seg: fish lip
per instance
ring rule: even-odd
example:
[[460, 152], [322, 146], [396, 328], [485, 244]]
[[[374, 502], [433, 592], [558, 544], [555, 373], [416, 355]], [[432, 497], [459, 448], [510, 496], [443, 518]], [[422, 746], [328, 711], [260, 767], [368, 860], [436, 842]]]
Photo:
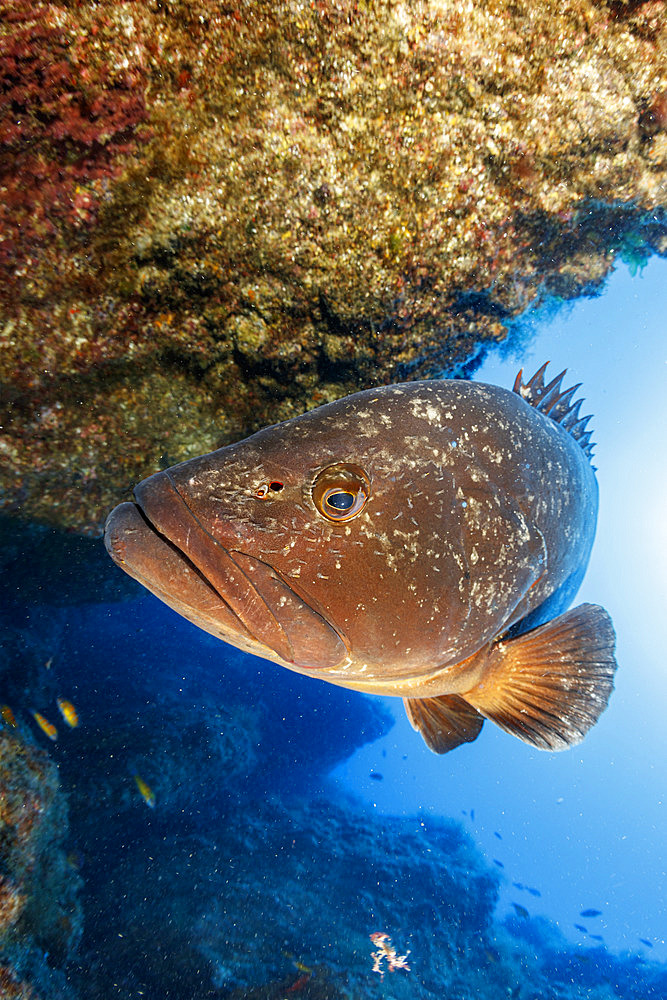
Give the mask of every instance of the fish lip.
[[[347, 643], [321, 610], [267, 562], [235, 547], [232, 551], [222, 545], [205, 527], [192, 509], [167, 470], [156, 474], [138, 484], [134, 492], [134, 504], [119, 506], [135, 508], [129, 519], [143, 539], [134, 544], [135, 566], [125, 565], [111, 525], [114, 511], [108, 520], [105, 540], [111, 556], [151, 591], [190, 620], [223, 639], [251, 652], [271, 658], [296, 669], [310, 670], [336, 667], [348, 654]], [[185, 576], [193, 596], [202, 604], [202, 588], [207, 587], [220, 603], [216, 609], [210, 609], [209, 621], [203, 625], [196, 606], [187, 602], [188, 593], [182, 594], [180, 576]], [[167, 577], [169, 585], [160, 587], [160, 577]], [[161, 567], [160, 544], [167, 568]], [[216, 616], [227, 620], [216, 628]]]
[[186, 561], [193, 565], [202, 578], [230, 611], [243, 633], [254, 641], [274, 651], [285, 662], [294, 663], [294, 652], [288, 636], [252, 582], [234, 560], [229, 550], [214, 538], [190, 507], [168, 470], [154, 474], [141, 482], [134, 489], [134, 501], [151, 529], [177, 550]]
[[[111, 559], [158, 598], [199, 627], [223, 639], [227, 638], [227, 631], [220, 617], [228, 617], [227, 625], [248, 642], [252, 642], [252, 637], [227, 603], [183, 551], [152, 523], [140, 505], [135, 502], [124, 502], [113, 509], [107, 517], [104, 532], [104, 544]], [[185, 584], [176, 595], [174, 589], [164, 585], [153, 570], [156, 560], [166, 572], [185, 580]]]

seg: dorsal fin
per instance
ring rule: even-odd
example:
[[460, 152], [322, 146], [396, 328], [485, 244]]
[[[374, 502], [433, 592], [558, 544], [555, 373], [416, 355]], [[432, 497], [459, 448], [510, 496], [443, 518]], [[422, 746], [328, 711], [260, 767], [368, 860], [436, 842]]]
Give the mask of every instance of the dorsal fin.
[[579, 412], [583, 399], [573, 400], [574, 393], [580, 388], [581, 382], [563, 391], [561, 385], [566, 369], [546, 385], [544, 375], [549, 362], [545, 362], [528, 382], [522, 383], [523, 369], [518, 373], [512, 390], [529, 404], [561, 425], [580, 445], [586, 456], [591, 460], [594, 444], [590, 441], [591, 431], [586, 429], [586, 425], [591, 418], [591, 414], [579, 419]]

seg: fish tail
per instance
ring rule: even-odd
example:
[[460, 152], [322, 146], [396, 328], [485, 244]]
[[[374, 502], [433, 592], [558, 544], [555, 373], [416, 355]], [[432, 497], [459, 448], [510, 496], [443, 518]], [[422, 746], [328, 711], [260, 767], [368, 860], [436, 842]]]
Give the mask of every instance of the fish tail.
[[523, 383], [523, 368], [516, 376], [513, 391], [533, 407], [559, 424], [577, 441], [588, 458], [592, 458], [594, 443], [590, 440], [592, 432], [587, 429], [587, 424], [592, 415], [579, 418], [579, 412], [583, 399], [573, 400], [574, 395], [581, 386], [581, 382], [562, 391], [561, 384], [567, 370], [564, 370], [547, 384], [545, 384], [544, 375], [549, 362], [545, 362], [528, 382]]
[[539, 627], [509, 640], [496, 642], [487, 653], [487, 669], [482, 682], [462, 695], [474, 708], [501, 728], [539, 749], [550, 751], [561, 750], [580, 742], [605, 709], [613, 687], [613, 677], [617, 666], [614, 654], [615, 635], [611, 619], [605, 610], [597, 605], [584, 604]]

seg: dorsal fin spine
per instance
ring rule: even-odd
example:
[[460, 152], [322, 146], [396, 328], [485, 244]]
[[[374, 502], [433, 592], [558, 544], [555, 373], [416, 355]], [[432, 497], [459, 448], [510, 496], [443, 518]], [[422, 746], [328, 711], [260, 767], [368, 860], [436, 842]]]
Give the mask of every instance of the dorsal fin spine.
[[579, 418], [579, 412], [583, 399], [572, 401], [574, 394], [580, 388], [581, 382], [564, 390], [560, 389], [567, 370], [563, 371], [547, 384], [545, 384], [544, 377], [549, 362], [545, 362], [527, 382], [523, 383], [523, 369], [519, 370], [512, 390], [530, 405], [562, 426], [580, 445], [588, 458], [592, 457], [591, 431], [585, 429], [591, 415]]
[[569, 433], [578, 440], [586, 430], [586, 426], [592, 417], [592, 413], [579, 419], [575, 424], [570, 427]]
[[574, 402], [561, 422], [565, 430], [569, 431], [579, 418], [579, 411], [584, 400], [581, 398]]
[[574, 394], [580, 387], [582, 383], [579, 383], [562, 393], [556, 405], [550, 411], [549, 415], [554, 419], [561, 422], [565, 426], [564, 422], [566, 417], [580, 404], [576, 403], [572, 404], [572, 398]]

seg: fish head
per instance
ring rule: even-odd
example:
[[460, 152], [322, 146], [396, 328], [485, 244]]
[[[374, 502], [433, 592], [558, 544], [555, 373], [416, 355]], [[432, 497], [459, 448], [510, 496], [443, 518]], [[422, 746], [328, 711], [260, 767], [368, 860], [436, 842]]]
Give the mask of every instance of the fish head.
[[496, 629], [505, 612], [497, 593], [489, 595], [489, 608], [473, 606], [471, 578], [478, 569], [469, 556], [466, 526], [474, 490], [460, 485], [470, 470], [470, 460], [461, 461], [449, 431], [434, 433], [439, 421], [429, 416], [430, 387], [421, 396], [411, 387], [392, 386], [361, 392], [260, 431], [249, 438], [151, 476], [134, 488], [134, 502], [122, 504], [109, 515], [104, 536], [109, 553], [125, 570], [189, 620], [237, 647], [306, 673], [324, 673], [327, 679], [350, 686], [394, 678], [417, 677], [427, 664], [450, 664], [472, 654]]

